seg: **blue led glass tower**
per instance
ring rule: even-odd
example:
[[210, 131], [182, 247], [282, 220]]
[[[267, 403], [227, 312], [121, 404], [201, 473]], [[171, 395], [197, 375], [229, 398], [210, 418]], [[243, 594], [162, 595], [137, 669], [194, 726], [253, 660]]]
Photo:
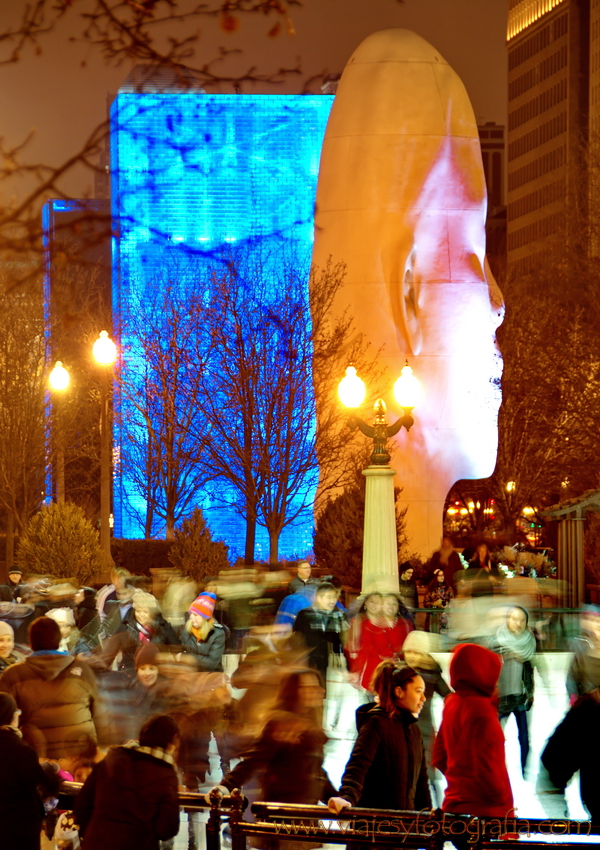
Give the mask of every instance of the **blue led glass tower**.
[[[194, 93], [120, 93], [114, 101], [111, 113], [111, 150], [113, 214], [115, 232], [113, 262], [113, 311], [121, 327], [126, 355], [123, 366], [127, 378], [144, 375], [134, 339], [128, 338], [128, 317], [141, 293], [157, 286], [157, 271], [175, 263], [196, 271], [188, 272], [190, 292], [197, 277], [217, 262], [229, 246], [274, 242], [293, 244], [305, 267], [301, 279], [307, 279], [313, 233], [313, 215], [321, 147], [333, 96], [255, 95], [209, 95]], [[126, 430], [141, 426], [125, 398], [120, 397], [115, 438], [117, 457], [114, 496], [115, 536], [139, 537], [144, 535], [144, 499], [128, 477]], [[202, 506], [214, 536], [225, 539], [238, 555], [243, 544], [243, 519], [232, 509], [222, 508], [228, 494], [222, 493], [218, 504], [199, 491], [198, 504]], [[312, 544], [312, 521], [308, 515], [302, 522], [285, 530], [280, 541], [282, 554], [304, 553]], [[257, 558], [264, 558], [268, 552], [265, 533], [260, 528], [257, 538]]]

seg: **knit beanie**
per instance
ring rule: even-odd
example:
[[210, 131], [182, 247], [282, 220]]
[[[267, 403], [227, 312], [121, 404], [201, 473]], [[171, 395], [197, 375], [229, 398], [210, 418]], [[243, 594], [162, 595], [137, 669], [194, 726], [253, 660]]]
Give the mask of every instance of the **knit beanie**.
[[158, 662], [159, 650], [157, 646], [150, 643], [146, 643], [137, 650], [134, 661], [136, 670], [141, 666], [150, 665], [158, 667]]
[[14, 638], [14, 631], [10, 624], [0, 620], [0, 636], [8, 635]]
[[12, 695], [5, 693], [0, 693], [0, 726], [10, 725], [14, 714], [17, 709], [17, 705]]
[[189, 613], [195, 613], [208, 620], [212, 618], [214, 611], [215, 604], [217, 599], [216, 595], [212, 593], [204, 593], [199, 595], [189, 607]]

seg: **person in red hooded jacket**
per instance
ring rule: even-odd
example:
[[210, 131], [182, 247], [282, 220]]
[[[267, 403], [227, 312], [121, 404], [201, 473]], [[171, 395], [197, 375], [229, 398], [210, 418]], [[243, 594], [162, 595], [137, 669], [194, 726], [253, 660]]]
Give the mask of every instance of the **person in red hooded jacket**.
[[445, 776], [447, 784], [442, 810], [449, 813], [501, 818], [512, 817], [513, 798], [505, 761], [504, 736], [498, 717], [496, 700], [494, 695], [502, 664], [501, 658], [489, 649], [475, 644], [462, 644], [457, 646], [450, 664], [450, 682], [455, 692], [446, 697], [441, 725], [434, 744], [433, 763]]

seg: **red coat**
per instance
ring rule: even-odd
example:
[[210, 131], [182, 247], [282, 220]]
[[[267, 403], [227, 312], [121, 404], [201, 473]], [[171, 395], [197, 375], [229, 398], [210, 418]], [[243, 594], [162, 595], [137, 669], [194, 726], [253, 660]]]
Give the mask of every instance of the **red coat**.
[[498, 717], [494, 693], [502, 665], [500, 657], [486, 648], [472, 644], [462, 644], [457, 647], [450, 665], [451, 684], [456, 692], [446, 698], [441, 725], [434, 744], [433, 763], [445, 776], [448, 783], [442, 809], [450, 813], [503, 818], [512, 816], [513, 798], [505, 761], [504, 736]]
[[369, 690], [375, 669], [382, 660], [391, 659], [399, 654], [407, 634], [412, 630], [412, 624], [406, 619], [400, 616], [393, 627], [381, 627], [374, 624], [366, 617], [362, 621], [360, 628], [359, 646], [356, 655], [351, 661], [351, 672], [360, 674], [360, 683], [365, 690]]

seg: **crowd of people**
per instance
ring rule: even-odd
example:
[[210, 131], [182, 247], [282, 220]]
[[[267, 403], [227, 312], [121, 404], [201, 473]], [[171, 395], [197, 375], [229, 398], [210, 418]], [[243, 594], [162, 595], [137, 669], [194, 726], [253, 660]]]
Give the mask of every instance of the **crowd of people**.
[[[349, 806], [418, 810], [437, 805], [447, 812], [506, 817], [514, 803], [504, 757], [503, 723], [513, 714], [517, 722], [523, 775], [530, 766], [528, 713], [534, 701], [534, 668], [544, 675], [526, 604], [493, 594], [499, 583], [484, 545], [477, 548], [470, 568], [472, 598], [488, 597], [485, 628], [454, 647], [448, 683], [435, 656], [441, 640], [426, 621], [414, 621], [422, 597], [431, 611], [438, 609], [438, 631], [444, 631], [448, 606], [464, 589], [455, 550], [445, 542], [432, 560], [425, 589], [419, 594], [410, 563], [401, 566], [399, 592], [374, 590], [343, 606], [339, 586], [331, 577], [313, 579], [310, 563], [302, 561], [266, 618], [264, 597], [252, 596], [255, 577], [247, 571], [211, 579], [200, 589], [188, 580], [174, 581], [159, 601], [147, 579], [114, 569], [111, 583], [98, 590], [24, 575], [15, 566], [0, 591], [0, 813], [4, 847], [22, 850], [39, 849], [42, 821], [49, 835], [56, 820], [56, 796], [61, 780], [84, 782], [68, 825], [78, 833], [84, 849], [168, 846], [179, 827], [177, 788], [208, 792], [210, 737], [216, 741], [224, 793], [241, 786], [247, 796], [272, 802], [326, 804], [336, 813]], [[595, 749], [582, 746], [583, 729], [590, 729], [600, 710], [600, 611], [591, 608], [582, 615], [582, 633], [575, 646], [567, 684], [573, 706], [548, 743], [541, 760], [540, 787], [554, 813], [561, 792], [575, 771], [581, 769], [583, 801], [593, 815], [597, 810], [590, 770]], [[338, 789], [323, 768], [327, 731], [335, 728], [341, 710], [334, 682], [348, 681], [360, 694], [356, 720], [357, 737]], [[445, 702], [441, 726], [436, 730], [431, 709], [434, 693]], [[256, 604], [254, 626], [245, 616]], [[58, 818], [57, 837], [66, 821]]]

